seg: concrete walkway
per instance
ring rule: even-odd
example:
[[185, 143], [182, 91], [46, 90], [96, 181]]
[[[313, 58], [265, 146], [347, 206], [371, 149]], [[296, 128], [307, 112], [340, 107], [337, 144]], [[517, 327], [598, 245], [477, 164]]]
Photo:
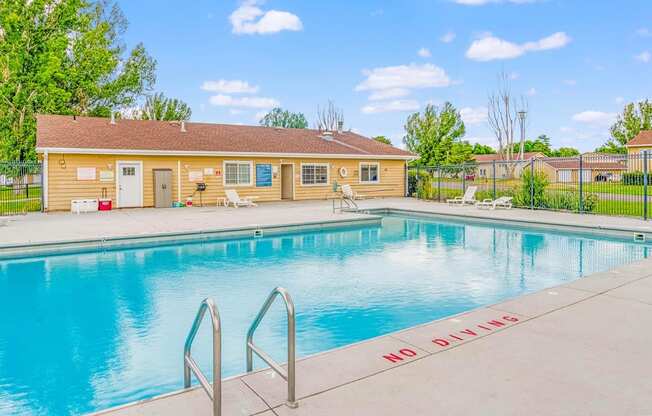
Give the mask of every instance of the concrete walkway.
[[[291, 409], [284, 405], [286, 384], [269, 369], [230, 379], [224, 384], [223, 415], [302, 416], [393, 415], [647, 415], [652, 414], [652, 378], [649, 373], [652, 355], [652, 259], [640, 262], [522, 297], [300, 360], [297, 364], [297, 392], [299, 408]], [[210, 415], [210, 402], [203, 390], [193, 389], [99, 413], [104, 416], [167, 415]]]
[[[0, 249], [10, 246], [134, 236], [144, 236], [171, 233], [224, 230], [241, 227], [260, 227], [311, 222], [343, 220], [360, 218], [360, 214], [342, 213], [332, 213], [332, 201], [303, 201], [294, 202], [264, 203], [255, 208], [232, 208], [216, 207], [169, 209], [129, 209], [81, 214], [63, 213], [34, 213], [23, 216], [9, 217], [7, 225], [0, 226]], [[360, 201], [359, 206], [364, 209], [381, 208], [402, 209], [468, 218], [517, 221], [552, 225], [579, 226], [633, 232], [652, 233], [652, 222], [638, 219], [516, 209], [508, 210], [480, 210], [474, 207], [451, 207], [446, 204], [422, 201], [410, 198], [389, 198]]]

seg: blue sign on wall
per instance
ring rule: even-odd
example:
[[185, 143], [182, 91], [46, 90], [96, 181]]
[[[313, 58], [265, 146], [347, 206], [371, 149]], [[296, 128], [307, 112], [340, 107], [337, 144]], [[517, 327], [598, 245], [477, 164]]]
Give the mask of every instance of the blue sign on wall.
[[256, 187], [272, 187], [272, 164], [256, 164]]

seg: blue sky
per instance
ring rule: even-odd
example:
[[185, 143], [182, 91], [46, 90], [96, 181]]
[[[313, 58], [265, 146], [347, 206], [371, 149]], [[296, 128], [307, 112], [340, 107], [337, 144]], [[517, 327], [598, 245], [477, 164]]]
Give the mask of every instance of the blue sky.
[[368, 136], [386, 135], [400, 146], [406, 117], [429, 103], [440, 104], [448, 100], [463, 112], [467, 128], [466, 140], [492, 144], [496, 143], [485, 119], [488, 94], [497, 87], [499, 72], [510, 74], [513, 94], [529, 98], [528, 137], [546, 133], [556, 146], [571, 146], [592, 151], [608, 137], [608, 127], [626, 102], [650, 97], [652, 68], [652, 3], [648, 0], [609, 1], [569, 0], [499, 0], [305, 1], [271, 0], [264, 1], [196, 0], [184, 2], [167, 0], [118, 1], [130, 23], [125, 39], [131, 45], [142, 41], [158, 62], [157, 90], [186, 101], [193, 109], [193, 121], [256, 124], [259, 116], [273, 104], [304, 113], [313, 125], [318, 105], [324, 105], [330, 99], [344, 111], [346, 127]]

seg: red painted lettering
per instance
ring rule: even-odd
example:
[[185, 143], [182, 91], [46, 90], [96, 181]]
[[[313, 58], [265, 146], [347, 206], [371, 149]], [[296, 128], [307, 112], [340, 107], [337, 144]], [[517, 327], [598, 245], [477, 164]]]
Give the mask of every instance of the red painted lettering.
[[492, 325], [496, 327], [501, 327], [505, 325], [506, 324], [497, 320], [490, 320], [492, 321], [488, 321], [487, 324]]
[[432, 342], [443, 347], [450, 345], [450, 344], [447, 340], [443, 339], [433, 339]]
[[479, 328], [484, 329], [488, 331], [490, 331], [493, 329], [484, 326], [482, 325], [478, 325]]
[[459, 337], [452, 334], [449, 334], [450, 337], [455, 339], [456, 340], [463, 341], [464, 339]]
[[409, 357], [413, 357], [417, 355], [418, 354], [414, 351], [409, 349], [402, 349], [398, 352], [405, 356]]
[[474, 336], [475, 336], [478, 334], [473, 331], [469, 329], [466, 329], [459, 332], [469, 335]]
[[518, 318], [510, 316], [503, 316], [502, 319], [507, 321], [514, 322], [518, 322], [519, 320]]
[[401, 361], [404, 359], [399, 356], [393, 353], [392, 354], [386, 355], [385, 355], [382, 357], [393, 363], [398, 362], [396, 361]]

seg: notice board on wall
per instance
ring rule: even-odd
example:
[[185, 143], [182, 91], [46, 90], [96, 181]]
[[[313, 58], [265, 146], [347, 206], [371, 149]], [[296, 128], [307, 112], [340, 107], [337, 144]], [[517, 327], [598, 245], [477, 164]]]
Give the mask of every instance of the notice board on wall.
[[256, 187], [272, 187], [272, 164], [256, 164]]

